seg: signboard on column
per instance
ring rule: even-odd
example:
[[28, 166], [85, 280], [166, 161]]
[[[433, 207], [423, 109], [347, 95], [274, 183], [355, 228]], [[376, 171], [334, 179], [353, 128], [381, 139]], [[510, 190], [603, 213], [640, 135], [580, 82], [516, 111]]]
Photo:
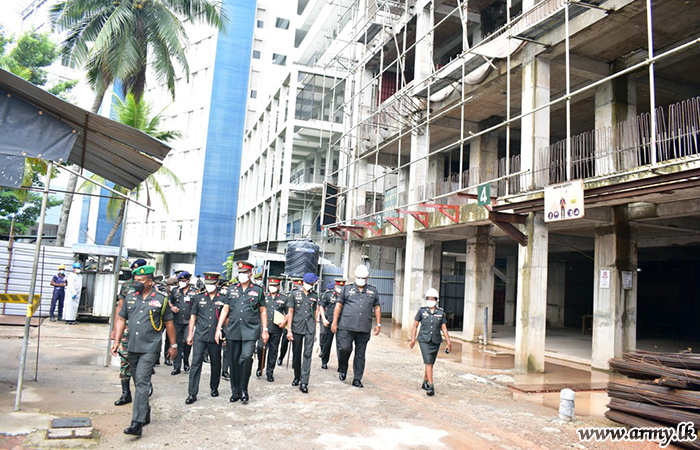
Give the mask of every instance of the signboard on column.
[[544, 191], [545, 222], [553, 222], [567, 220], [579, 219], [584, 217], [584, 198], [583, 179], [549, 186], [547, 186]]

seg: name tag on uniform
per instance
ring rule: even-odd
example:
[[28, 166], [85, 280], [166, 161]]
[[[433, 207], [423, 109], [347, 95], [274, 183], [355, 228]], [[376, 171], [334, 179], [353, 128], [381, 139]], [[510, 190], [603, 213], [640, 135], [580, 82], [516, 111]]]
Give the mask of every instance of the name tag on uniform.
[[370, 295], [374, 295], [374, 291], [370, 290], [369, 290], [366, 292]]

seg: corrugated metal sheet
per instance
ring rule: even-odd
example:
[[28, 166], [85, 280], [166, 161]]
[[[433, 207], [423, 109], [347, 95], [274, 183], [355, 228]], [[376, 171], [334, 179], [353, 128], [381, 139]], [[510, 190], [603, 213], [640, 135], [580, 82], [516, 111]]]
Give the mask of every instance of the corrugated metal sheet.
[[[19, 243], [15, 242], [12, 254], [9, 273], [7, 269], [8, 263], [8, 242], [3, 240], [0, 244], [0, 292], [28, 294], [35, 248], [35, 244]], [[44, 317], [49, 315], [50, 306], [53, 290], [50, 284], [52, 277], [57, 274], [58, 264], [65, 264], [68, 269], [74, 262], [73, 253], [70, 248], [47, 246], [42, 246], [38, 266], [36, 293], [41, 296], [41, 305], [36, 314]], [[14, 315], [25, 315], [26, 309], [26, 304], [0, 304], [0, 310], [3, 314]], [[4, 289], [7, 283], [7, 290]]]
[[[90, 112], [71, 104], [20, 78], [0, 68], [0, 87], [25, 102], [59, 119], [75, 129], [79, 134], [67, 160], [128, 189], [133, 189], [161, 166], [160, 160], [164, 159], [172, 148], [138, 130]], [[84, 149], [84, 134], [87, 130], [87, 144]]]
[[[394, 272], [386, 270], [370, 270], [370, 275], [368, 283], [376, 286], [379, 294], [381, 310], [383, 315], [390, 315], [392, 312], [393, 297], [394, 277]], [[325, 266], [322, 266], [322, 277], [321, 292], [323, 292], [328, 282], [332, 282], [335, 278], [342, 277], [343, 273], [343, 269], [339, 267]]]

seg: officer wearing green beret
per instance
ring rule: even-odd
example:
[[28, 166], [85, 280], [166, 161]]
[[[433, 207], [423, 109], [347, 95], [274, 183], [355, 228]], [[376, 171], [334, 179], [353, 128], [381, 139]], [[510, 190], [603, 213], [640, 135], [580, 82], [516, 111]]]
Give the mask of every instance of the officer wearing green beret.
[[[167, 297], [156, 290], [153, 275], [155, 268], [151, 266], [143, 266], [135, 269], [132, 273], [134, 279], [133, 288], [126, 297], [124, 305], [119, 312], [115, 327], [115, 341], [112, 345], [111, 350], [112, 354], [116, 356], [125, 326], [128, 320], [130, 331], [128, 349], [128, 355], [133, 379], [136, 386], [132, 419], [131, 425], [124, 430], [125, 434], [141, 436], [143, 426], [150, 423], [150, 410], [148, 394], [153, 368], [159, 356], [162, 343], [162, 331], [165, 327], [170, 341], [176, 342], [172, 311], [169, 309]], [[169, 357], [174, 358], [177, 351], [176, 343], [169, 348]]]
[[231, 402], [241, 400], [244, 405], [249, 401], [248, 385], [252, 369], [255, 342], [260, 337], [266, 344], [268, 339], [267, 317], [263, 289], [251, 282], [251, 276], [253, 265], [247, 262], [240, 261], [236, 263], [238, 270], [238, 282], [229, 289], [227, 301], [222, 310], [217, 329], [215, 339], [217, 343], [221, 342], [224, 323], [228, 320], [228, 327], [226, 331], [226, 343], [231, 363], [231, 375], [230, 379], [232, 391]]

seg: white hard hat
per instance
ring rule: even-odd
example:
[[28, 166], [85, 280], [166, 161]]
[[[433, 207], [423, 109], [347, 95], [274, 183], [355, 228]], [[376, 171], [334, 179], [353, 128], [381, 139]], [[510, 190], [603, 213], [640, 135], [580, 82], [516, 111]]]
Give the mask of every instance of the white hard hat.
[[426, 291], [425, 296], [427, 298], [432, 297], [437, 299], [439, 298], [439, 294], [437, 290], [433, 288], [430, 288]]
[[366, 278], [369, 276], [369, 272], [366, 266], [361, 264], [356, 267], [355, 272], [355, 277], [358, 278]]

